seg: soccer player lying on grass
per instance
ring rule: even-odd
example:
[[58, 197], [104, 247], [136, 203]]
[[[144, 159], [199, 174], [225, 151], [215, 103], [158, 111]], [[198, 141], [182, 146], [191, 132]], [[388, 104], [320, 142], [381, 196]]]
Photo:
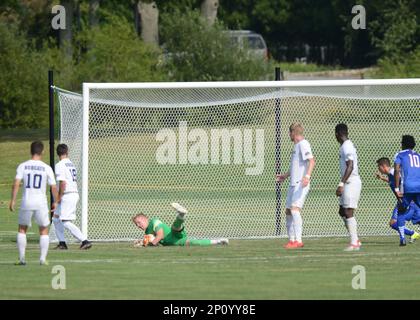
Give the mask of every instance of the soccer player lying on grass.
[[[226, 245], [229, 243], [229, 239], [224, 238], [212, 240], [208, 239], [188, 239], [187, 234], [184, 228], [184, 218], [187, 210], [178, 203], [172, 203], [171, 206], [177, 211], [177, 215], [172, 227], [170, 227], [157, 218], [152, 218], [150, 219], [145, 215], [141, 213], [136, 215], [132, 218], [133, 223], [140, 229], [144, 231], [145, 235], [144, 239], [134, 241], [134, 246], [156, 246], [160, 244], [164, 246], [201, 246], [222, 245]], [[153, 235], [150, 240], [149, 235]]]
[[[405, 246], [406, 244], [404, 232], [405, 226], [405, 222], [408, 217], [409, 213], [408, 209], [411, 203], [414, 202], [420, 207], [420, 154], [413, 150], [416, 144], [413, 136], [409, 135], [404, 135], [401, 142], [402, 150], [397, 155], [394, 162], [394, 172], [395, 188], [394, 190], [397, 196], [401, 201], [402, 210], [400, 210], [397, 221], [399, 230], [400, 240], [400, 246]], [[405, 190], [400, 189], [400, 182], [404, 189]], [[405, 212], [400, 212], [404, 210], [405, 208]]]
[[[392, 168], [390, 162], [389, 158], [384, 157], [377, 160], [377, 163], [379, 172], [376, 174], [377, 178], [388, 183], [393, 193], [395, 194], [394, 168]], [[406, 221], [412, 221], [413, 224], [416, 224], [420, 223], [420, 208], [413, 202], [411, 202], [408, 210], [409, 212], [406, 216]], [[397, 221], [398, 216], [398, 212], [400, 205], [398, 201], [392, 213], [391, 219], [389, 223], [391, 228], [399, 232]], [[411, 237], [410, 242], [411, 243], [420, 238], [420, 234], [407, 228], [404, 229], [404, 234]]]

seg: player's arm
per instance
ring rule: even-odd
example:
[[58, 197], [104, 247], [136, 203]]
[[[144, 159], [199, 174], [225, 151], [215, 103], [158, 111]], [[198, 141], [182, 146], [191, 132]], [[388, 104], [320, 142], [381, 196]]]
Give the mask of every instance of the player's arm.
[[313, 157], [307, 160], [308, 163], [307, 172], [305, 176], [303, 177], [302, 182], [302, 186], [305, 187], [309, 184], [312, 173], [315, 166], [315, 158]]
[[164, 233], [163, 228], [162, 228], [157, 231], [156, 230], [156, 235], [154, 239], [150, 244], [150, 245], [155, 246], [157, 246], [159, 243], [164, 237]]
[[388, 177], [384, 176], [379, 172], [376, 172], [375, 174], [376, 178], [385, 182], [389, 183], [389, 181]]
[[347, 160], [346, 163], [346, 169], [344, 174], [336, 191], [336, 195], [340, 197], [343, 192], [344, 188], [344, 185], [350, 176], [353, 171], [354, 167], [354, 165], [353, 160]]
[[57, 188], [58, 187], [54, 184], [55, 185], [51, 185], [51, 190], [53, 197], [52, 202], [52, 206], [51, 211], [55, 211], [58, 202], [60, 198], [59, 195]]
[[59, 203], [61, 202], [62, 197], [63, 197], [66, 186], [66, 182], [64, 181], [59, 181], [59, 186], [58, 197], [56, 202]]
[[394, 163], [394, 178], [395, 188], [394, 190], [397, 197], [401, 198], [403, 195], [401, 191], [399, 190], [400, 184], [400, 174], [401, 168], [399, 163]]
[[19, 189], [21, 181], [20, 179], [15, 179], [12, 189], [11, 200], [9, 204], [9, 210], [13, 212], [15, 208], [16, 199]]
[[281, 183], [285, 180], [290, 176], [290, 172], [286, 172], [288, 173], [280, 174], [276, 174], [276, 181]]

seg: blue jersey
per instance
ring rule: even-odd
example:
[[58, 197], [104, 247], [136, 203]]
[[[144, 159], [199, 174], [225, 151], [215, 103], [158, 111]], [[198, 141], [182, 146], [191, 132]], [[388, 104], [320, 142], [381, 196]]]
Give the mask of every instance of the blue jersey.
[[392, 167], [391, 169], [387, 176], [388, 176], [388, 183], [393, 193], [395, 188], [394, 170]]
[[394, 162], [395, 164], [399, 164], [401, 168], [402, 182], [404, 186], [404, 193], [420, 193], [420, 154], [417, 153], [410, 149], [405, 149], [407, 150], [400, 151], [397, 155]]

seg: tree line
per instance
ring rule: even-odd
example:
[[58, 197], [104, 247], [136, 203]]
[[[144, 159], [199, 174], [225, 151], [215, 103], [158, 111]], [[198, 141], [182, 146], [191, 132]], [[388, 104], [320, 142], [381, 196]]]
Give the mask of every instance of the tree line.
[[[319, 62], [319, 48], [324, 48], [328, 54], [323, 63], [352, 67], [378, 65], [376, 77], [418, 77], [420, 72], [420, 5], [419, 0], [381, 0], [357, 1], [367, 9], [367, 29], [355, 31], [351, 26], [353, 1], [349, 0], [210, 0], [157, 0], [153, 1], [121, 0], [3, 0], [0, 5], [0, 128], [34, 128], [47, 126], [47, 69], [55, 69], [56, 84], [69, 90], [80, 91], [82, 82], [147, 81], [269, 80], [273, 78], [273, 69], [277, 62], [292, 60], [305, 52], [305, 48], [312, 48], [312, 61]], [[248, 29], [263, 34], [273, 58], [270, 62], [259, 61], [237, 47], [233, 47], [224, 33], [226, 29]], [[65, 6], [67, 29], [55, 31], [51, 26], [52, 15], [51, 8], [58, 4]]]

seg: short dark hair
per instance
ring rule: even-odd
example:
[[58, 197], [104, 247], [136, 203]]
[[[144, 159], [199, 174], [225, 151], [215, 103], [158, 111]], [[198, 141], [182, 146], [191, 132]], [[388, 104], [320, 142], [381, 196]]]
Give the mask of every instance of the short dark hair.
[[43, 144], [41, 141], [35, 141], [31, 143], [30, 151], [31, 149], [31, 155], [41, 155], [44, 149], [44, 145]]
[[335, 128], [335, 132], [341, 136], [347, 136], [348, 134], [348, 128], [346, 124], [342, 123], [338, 124], [337, 124]]
[[381, 165], [386, 165], [390, 167], [391, 166], [390, 159], [386, 157], [383, 157], [381, 158], [376, 161], [379, 167]]
[[62, 156], [63, 155], [68, 154], [68, 146], [65, 144], [59, 144], [56, 149], [57, 153], [58, 156]]
[[403, 150], [408, 149], [414, 149], [414, 148], [416, 145], [414, 137], [410, 135], [404, 135], [403, 134], [401, 143], [402, 147]]

